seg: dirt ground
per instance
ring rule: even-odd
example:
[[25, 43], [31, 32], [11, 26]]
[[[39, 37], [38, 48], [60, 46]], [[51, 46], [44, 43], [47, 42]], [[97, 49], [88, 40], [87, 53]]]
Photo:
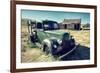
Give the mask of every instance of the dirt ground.
[[[28, 40], [28, 30], [27, 26], [22, 26], [21, 31], [21, 42], [22, 40], [21, 45], [21, 62], [48, 62], [57, 61], [61, 61], [57, 58], [55, 59], [54, 57], [49, 54], [50, 55], [46, 55], [40, 48], [34, 47], [34, 44], [30, 43]], [[90, 31], [88, 30], [82, 30], [78, 31], [72, 30], [63, 30], [70, 33], [75, 39], [75, 41], [79, 43], [80, 44], [76, 50], [67, 56], [66, 56], [60, 60], [83, 60], [91, 58], [90, 57], [90, 47], [89, 49], [90, 45], [90, 37], [89, 39], [90, 35]]]

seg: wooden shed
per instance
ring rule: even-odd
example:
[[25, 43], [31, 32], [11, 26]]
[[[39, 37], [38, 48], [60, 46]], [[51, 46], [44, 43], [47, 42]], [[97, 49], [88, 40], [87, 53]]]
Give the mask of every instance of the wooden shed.
[[60, 23], [60, 28], [63, 29], [69, 29], [76, 30], [80, 30], [81, 28], [81, 19], [64, 19], [62, 23]]

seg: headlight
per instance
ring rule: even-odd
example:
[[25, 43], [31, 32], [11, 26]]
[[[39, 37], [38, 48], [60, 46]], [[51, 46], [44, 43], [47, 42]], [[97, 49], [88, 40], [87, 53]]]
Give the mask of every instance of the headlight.
[[62, 40], [58, 39], [57, 41], [60, 45], [62, 42]]
[[57, 45], [53, 45], [54, 48], [57, 48]]

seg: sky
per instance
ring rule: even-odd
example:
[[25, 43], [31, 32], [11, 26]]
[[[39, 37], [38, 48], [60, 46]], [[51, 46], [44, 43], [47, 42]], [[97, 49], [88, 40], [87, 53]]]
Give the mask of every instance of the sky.
[[51, 20], [56, 21], [60, 23], [61, 21], [62, 23], [64, 19], [81, 19], [81, 24], [85, 24], [90, 23], [90, 13], [76, 12], [71, 12], [57, 11], [51, 11], [37, 10], [21, 10], [21, 17], [23, 18], [32, 19], [38, 21], [42, 22], [40, 21], [45, 20]]

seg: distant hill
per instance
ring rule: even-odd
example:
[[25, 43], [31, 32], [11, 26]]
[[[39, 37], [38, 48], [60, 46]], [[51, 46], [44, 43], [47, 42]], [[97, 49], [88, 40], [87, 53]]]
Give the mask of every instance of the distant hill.
[[90, 24], [88, 23], [86, 24], [84, 24], [83, 27], [85, 28], [89, 28], [90, 26]]
[[90, 29], [90, 24], [88, 22], [87, 24], [83, 24], [82, 27], [82, 29]]

